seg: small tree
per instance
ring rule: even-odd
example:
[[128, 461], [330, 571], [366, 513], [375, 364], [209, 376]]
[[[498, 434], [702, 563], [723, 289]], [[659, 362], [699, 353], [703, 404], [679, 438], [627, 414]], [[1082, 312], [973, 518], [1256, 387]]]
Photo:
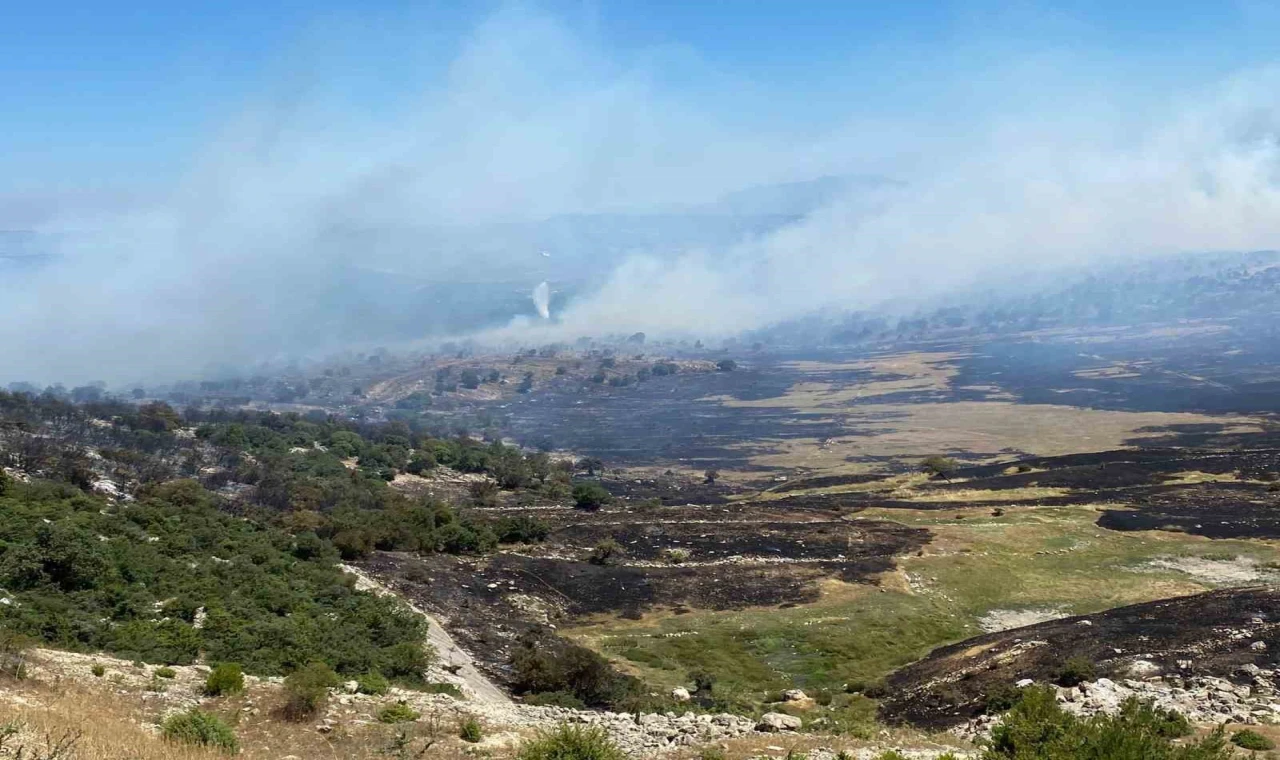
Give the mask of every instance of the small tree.
[[597, 483], [578, 483], [573, 486], [572, 494], [576, 507], [581, 509], [594, 510], [610, 502], [612, 497], [607, 490]]
[[705, 484], [714, 485], [719, 477], [720, 473], [715, 469], [708, 469], [704, 472]]
[[625, 555], [625, 550], [615, 539], [605, 539], [597, 544], [587, 560], [593, 564], [604, 566], [614, 564], [622, 559]]
[[337, 675], [324, 663], [313, 663], [296, 671], [287, 677], [284, 682], [285, 702], [282, 711], [286, 719], [296, 721], [306, 720], [317, 713], [327, 700], [329, 688], [337, 686], [339, 682]]
[[731, 372], [737, 369], [737, 365], [735, 361], [731, 359], [722, 359], [716, 363], [717, 371], [726, 372]]
[[921, 469], [932, 478], [938, 478], [947, 480], [949, 482], [958, 469], [959, 465], [954, 459], [937, 455], [926, 458], [921, 464]]

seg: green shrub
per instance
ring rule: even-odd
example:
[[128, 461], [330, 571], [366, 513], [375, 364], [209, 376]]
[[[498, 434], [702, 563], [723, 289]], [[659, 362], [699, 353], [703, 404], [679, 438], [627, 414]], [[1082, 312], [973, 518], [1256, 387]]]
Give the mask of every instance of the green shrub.
[[176, 671], [170, 667], [165, 666], [156, 669], [153, 676], [164, 679], [174, 679], [176, 676]]
[[606, 732], [598, 727], [587, 727], [562, 725], [554, 730], [544, 732], [521, 746], [517, 755], [517, 760], [626, 760], [626, 756], [609, 738]]
[[589, 562], [596, 565], [605, 566], [615, 564], [623, 559], [626, 553], [624, 548], [615, 540], [610, 538], [599, 541], [588, 558]]
[[592, 482], [581, 482], [575, 484], [572, 489], [572, 497], [577, 508], [591, 510], [596, 510], [612, 501], [612, 495], [600, 484]]
[[174, 715], [166, 719], [161, 725], [162, 735], [168, 740], [187, 744], [216, 747], [228, 753], [238, 752], [238, 742], [232, 729], [216, 715], [203, 711], [198, 708], [192, 708], [186, 712]]
[[1115, 714], [1098, 714], [1088, 718], [1081, 718], [1068, 713], [1058, 704], [1054, 690], [1046, 686], [1034, 686], [1023, 690], [1021, 698], [993, 730], [990, 742], [983, 755], [984, 760], [1074, 760], [1078, 758], [1091, 758], [1095, 760], [1229, 760], [1232, 752], [1221, 729], [1196, 742], [1175, 745], [1171, 734], [1181, 731], [1181, 720], [1173, 719], [1168, 711], [1157, 710], [1151, 703], [1129, 698]]
[[470, 743], [477, 743], [481, 741], [483, 737], [482, 725], [473, 717], [464, 721], [459, 728], [459, 737], [463, 740]]
[[204, 691], [207, 696], [219, 696], [241, 692], [244, 688], [244, 680], [242, 670], [239, 664], [233, 663], [220, 663], [214, 667], [206, 679]]
[[419, 690], [426, 693], [439, 694], [446, 694], [462, 700], [464, 695], [460, 688], [454, 684], [446, 682], [427, 682], [421, 686]]
[[1074, 687], [1084, 682], [1093, 680], [1095, 676], [1095, 670], [1092, 662], [1085, 658], [1077, 656], [1067, 659], [1057, 674], [1056, 682], [1061, 686], [1068, 687]]
[[1231, 737], [1230, 741], [1237, 746], [1250, 751], [1265, 751], [1274, 749], [1276, 745], [1274, 741], [1253, 730], [1246, 729], [1235, 732]]
[[338, 676], [324, 663], [314, 663], [296, 671], [287, 677], [284, 682], [285, 702], [282, 708], [283, 715], [287, 720], [300, 721], [305, 720], [316, 714], [326, 702], [329, 689], [339, 684]]
[[385, 706], [379, 710], [377, 717], [380, 722], [390, 724], [409, 722], [415, 721], [420, 717], [420, 713], [414, 710], [404, 701], [402, 700]]
[[549, 706], [573, 709], [586, 709], [586, 703], [568, 691], [548, 691], [527, 694], [522, 698], [526, 704], [538, 706]]
[[534, 635], [523, 640], [511, 656], [515, 690], [523, 695], [551, 692], [567, 692], [590, 707], [620, 707], [623, 703], [633, 699], [640, 690], [637, 679], [618, 672], [607, 660], [596, 652], [554, 635]]
[[921, 470], [932, 478], [950, 480], [959, 468], [959, 464], [953, 459], [943, 456], [935, 455], [926, 458], [921, 464]]
[[724, 750], [717, 746], [703, 747], [699, 752], [698, 756], [698, 760], [728, 760]]
[[992, 688], [984, 698], [984, 713], [990, 715], [998, 714], [1008, 711], [1017, 703], [1021, 696], [1021, 690], [1011, 684], [1001, 684]]
[[419, 642], [402, 642], [379, 650], [376, 660], [376, 670], [391, 681], [401, 682], [410, 685], [421, 683], [423, 674], [430, 666], [434, 658], [434, 650], [429, 649]]
[[26, 635], [7, 630], [0, 630], [0, 676], [18, 680], [25, 679], [27, 674], [26, 662], [32, 641]]
[[91, 672], [94, 677], [101, 678], [105, 675], [105, 668], [102, 664], [96, 663], [91, 666]]
[[384, 695], [389, 689], [389, 682], [379, 671], [373, 671], [357, 677], [357, 689], [359, 693], [370, 695]]

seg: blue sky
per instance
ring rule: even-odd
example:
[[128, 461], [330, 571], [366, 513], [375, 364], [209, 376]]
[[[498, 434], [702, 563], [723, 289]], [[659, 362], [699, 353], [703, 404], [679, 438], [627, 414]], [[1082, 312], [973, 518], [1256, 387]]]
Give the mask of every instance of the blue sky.
[[[299, 78], [319, 80], [374, 108], [430, 85], [478, 23], [510, 4], [298, 2], [231, 0], [216, 3], [130, 2], [54, 2], [6, 4], [0, 30], [0, 193], [135, 188], [172, 180], [222, 122], [245, 103]], [[940, 84], [966, 80], [981, 89], [985, 71], [1028, 56], [1069, 54], [1075, 63], [1096, 67], [1097, 77], [1125, 80], [1134, 90], [1201, 81], [1242, 66], [1264, 62], [1277, 18], [1271, 3], [1067, 2], [692, 2], [657, 0], [650, 2], [553, 2], [534, 5], [601, 53], [602, 65], [647, 65], [659, 87], [697, 99], [726, 119], [753, 118], [761, 129], [820, 129], [852, 113], [933, 118], [921, 101]]]

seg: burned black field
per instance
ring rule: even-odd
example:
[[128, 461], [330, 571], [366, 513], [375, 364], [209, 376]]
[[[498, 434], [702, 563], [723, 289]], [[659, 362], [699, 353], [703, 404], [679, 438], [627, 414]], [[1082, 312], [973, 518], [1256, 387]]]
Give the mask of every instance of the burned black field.
[[[1045, 628], [1086, 657], [1135, 648], [1148, 637], [1172, 654], [1181, 643], [1217, 637], [1214, 617], [1182, 614], [1178, 605], [1101, 619], [1106, 610], [1225, 588], [1273, 583], [1280, 573], [1280, 428], [1274, 425], [1270, 344], [1235, 328], [1178, 332], [1151, 340], [1143, 328], [1100, 336], [1051, 335], [1008, 344], [933, 344], [908, 353], [750, 354], [735, 371], [666, 376], [619, 388], [555, 383], [500, 406], [517, 440], [544, 442], [604, 461], [604, 473], [576, 475], [603, 484], [614, 500], [599, 511], [575, 509], [568, 499], [474, 504], [470, 512], [485, 519], [526, 515], [546, 522], [549, 535], [535, 544], [505, 546], [486, 558], [376, 554], [364, 565], [436, 616], [497, 682], [511, 684], [511, 654], [529, 634], [562, 636], [601, 652], [618, 668], [661, 688], [687, 684], [687, 672], [707, 666], [755, 705], [782, 687], [832, 691], [886, 679], [885, 718], [937, 726], [972, 713], [975, 696], [945, 676], [956, 651], [998, 640], [1004, 628], [1084, 614], [1094, 621], [1089, 645], [1066, 634], [1077, 628]], [[936, 478], [919, 473], [920, 461], [931, 454], [952, 457], [956, 469]], [[997, 681], [1047, 666], [1029, 661], [992, 672]], [[1248, 613], [1229, 596], [1206, 596], [1228, 617]], [[1228, 360], [1204, 359], [1214, 343], [1232, 347]], [[948, 684], [939, 694], [919, 684], [928, 681]], [[713, 483], [702, 470], [721, 471]]]
[[882, 703], [882, 715], [891, 722], [907, 722], [932, 729], [950, 727], [983, 712], [987, 696], [1022, 679], [1052, 684], [1067, 661], [1076, 658], [1092, 664], [1097, 677], [1131, 678], [1135, 660], [1153, 664], [1161, 672], [1188, 676], [1209, 675], [1246, 682], [1241, 665], [1275, 668], [1280, 658], [1280, 593], [1271, 587], [1226, 590], [1123, 607], [1088, 616], [1072, 617], [978, 637], [935, 650], [927, 657], [891, 675], [886, 686], [891, 696]]

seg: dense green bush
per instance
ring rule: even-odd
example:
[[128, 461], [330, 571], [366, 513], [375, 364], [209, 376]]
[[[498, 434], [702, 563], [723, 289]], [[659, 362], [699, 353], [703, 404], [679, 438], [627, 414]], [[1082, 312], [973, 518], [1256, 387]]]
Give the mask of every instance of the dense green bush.
[[589, 562], [596, 565], [605, 566], [615, 564], [622, 560], [626, 554], [625, 550], [620, 543], [611, 538], [602, 540], [593, 548], [592, 552], [588, 557]]
[[605, 731], [598, 727], [587, 727], [562, 725], [554, 730], [542, 733], [520, 747], [517, 756], [518, 760], [626, 760], [626, 756], [610, 739]]
[[300, 721], [305, 720], [316, 714], [327, 701], [329, 689], [339, 685], [339, 677], [325, 664], [317, 662], [298, 669], [284, 680], [284, 691], [285, 701], [282, 707], [282, 714], [287, 720]]
[[[356, 674], [390, 663], [397, 672], [412, 676], [420, 671], [421, 655], [406, 657], [426, 637], [421, 619], [390, 600], [354, 590], [350, 579], [326, 556], [297, 556], [296, 541], [284, 532], [222, 512], [216, 498], [193, 481], [176, 481], [146, 488], [127, 510], [69, 487], [48, 482], [18, 483], [0, 498], [0, 583], [17, 603], [0, 607], [0, 626], [56, 646], [79, 651], [108, 651], [126, 659], [190, 665], [202, 651], [210, 660], [240, 662], [247, 671], [268, 675], [284, 674], [311, 660], [325, 660], [342, 672]], [[201, 628], [193, 626], [199, 608], [208, 613]]]
[[1067, 659], [1057, 674], [1056, 682], [1061, 686], [1068, 687], [1074, 687], [1084, 682], [1092, 680], [1095, 676], [1095, 670], [1092, 662], [1085, 658], [1077, 656]]
[[555, 636], [538, 635], [525, 638], [512, 655], [512, 664], [515, 688], [520, 694], [545, 695], [549, 693], [567, 693], [590, 707], [616, 707], [635, 699], [641, 690], [638, 680], [615, 670], [606, 659], [591, 650]]
[[1246, 729], [1235, 732], [1231, 737], [1231, 742], [1237, 746], [1250, 751], [1267, 751], [1275, 748], [1275, 742], [1259, 733], [1250, 729]]
[[155, 670], [153, 675], [158, 678], [165, 679], [174, 679], [176, 676], [176, 671], [172, 668], [166, 666], [158, 668]]
[[477, 743], [481, 741], [483, 737], [483, 730], [479, 722], [473, 717], [469, 717], [459, 725], [459, 737], [463, 740], [469, 743]]
[[392, 724], [415, 721], [420, 717], [420, 713], [414, 710], [405, 701], [399, 701], [382, 707], [378, 712], [377, 717], [379, 721], [383, 723]]
[[214, 667], [207, 677], [204, 689], [205, 694], [209, 696], [221, 696], [241, 692], [244, 688], [244, 680], [241, 665], [234, 663], [220, 663]]
[[572, 496], [576, 507], [583, 509], [592, 510], [598, 509], [611, 501], [612, 497], [606, 489], [598, 483], [590, 482], [581, 482], [573, 485]]
[[586, 703], [575, 695], [566, 691], [553, 691], [549, 692], [536, 692], [525, 694], [522, 699], [526, 704], [538, 706], [549, 706], [573, 709], [586, 709]]
[[174, 715], [166, 719], [161, 726], [162, 735], [168, 740], [187, 744], [215, 747], [233, 755], [238, 750], [238, 742], [232, 729], [217, 716], [194, 707], [186, 712]]
[[0, 629], [0, 677], [21, 680], [27, 677], [27, 663], [28, 651], [32, 642], [30, 638], [21, 633], [6, 629]]
[[369, 695], [382, 695], [387, 693], [390, 687], [388, 680], [379, 671], [372, 671], [372, 672], [360, 675], [356, 678], [357, 684], [357, 689], [359, 693]]
[[1149, 703], [1130, 698], [1115, 715], [1100, 714], [1087, 718], [1076, 717], [1062, 709], [1052, 688], [1043, 686], [1024, 689], [1019, 700], [993, 730], [990, 743], [983, 755], [985, 760], [1228, 760], [1232, 754], [1221, 729], [1196, 742], [1174, 744], [1173, 738], [1188, 727], [1182, 720], [1173, 719], [1168, 711], [1157, 710]]

